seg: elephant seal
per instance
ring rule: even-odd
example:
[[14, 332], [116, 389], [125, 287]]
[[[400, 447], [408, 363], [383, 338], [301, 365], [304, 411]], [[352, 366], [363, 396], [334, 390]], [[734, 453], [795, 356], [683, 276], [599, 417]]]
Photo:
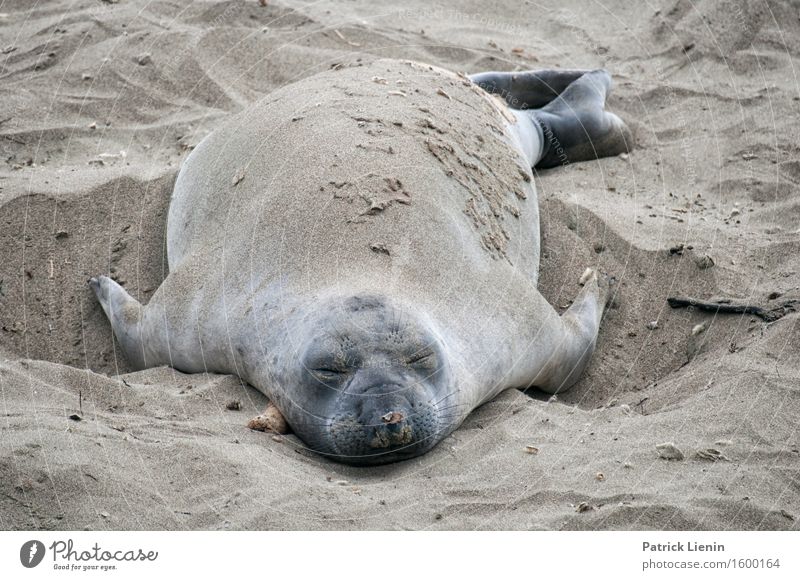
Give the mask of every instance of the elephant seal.
[[167, 365], [188, 373], [209, 371], [236, 374], [266, 395], [307, 447], [332, 459], [358, 465], [386, 463], [422, 455], [459, 426], [472, 410], [507, 388], [535, 386], [552, 393], [571, 386], [591, 356], [610, 290], [592, 270], [572, 306], [560, 317], [538, 292], [539, 216], [531, 169], [627, 151], [627, 132], [621, 120], [603, 109], [611, 78], [605, 71], [536, 71], [525, 73], [484, 73], [470, 77], [409, 61], [380, 60], [329, 70], [285, 86], [225, 122], [199, 144], [183, 163], [175, 184], [168, 215], [167, 240], [169, 274], [145, 307], [107, 276], [92, 278], [91, 284], [128, 359], [138, 368]]

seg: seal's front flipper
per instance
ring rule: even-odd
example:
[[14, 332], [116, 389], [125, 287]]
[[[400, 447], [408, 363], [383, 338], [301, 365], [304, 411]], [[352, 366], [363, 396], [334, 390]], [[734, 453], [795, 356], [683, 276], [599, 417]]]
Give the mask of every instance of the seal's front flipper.
[[543, 367], [537, 374], [532, 384], [549, 393], [554, 393], [568, 389], [576, 382], [587, 365], [594, 350], [602, 316], [606, 308], [613, 298], [615, 279], [600, 273], [593, 269], [588, 269], [581, 278], [582, 289], [569, 309], [560, 317], [561, 327], [558, 332], [558, 345]]
[[504, 99], [511, 109], [531, 109], [544, 107], [560, 95], [572, 83], [590, 71], [586, 70], [575, 70], [548, 69], [544, 70], [517, 72], [487, 72], [468, 75], [470, 80], [489, 93], [497, 95]]
[[529, 113], [541, 126], [544, 137], [542, 155], [535, 167], [545, 168], [620, 154], [633, 148], [632, 134], [623, 121], [617, 115], [605, 111], [605, 104], [612, 85], [611, 77], [606, 70], [594, 70], [583, 75], [568, 86], [562, 93], [543, 108]]
[[146, 368], [145, 359], [141, 335], [141, 327], [143, 307], [138, 301], [133, 298], [115, 281], [105, 276], [90, 278], [89, 283], [111, 324], [114, 333], [128, 360], [137, 368]]

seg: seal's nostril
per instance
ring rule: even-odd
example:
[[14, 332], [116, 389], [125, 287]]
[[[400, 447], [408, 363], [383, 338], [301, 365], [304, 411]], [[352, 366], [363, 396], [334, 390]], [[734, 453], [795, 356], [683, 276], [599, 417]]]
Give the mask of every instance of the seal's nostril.
[[404, 419], [403, 414], [398, 412], [389, 412], [381, 417], [382, 421], [387, 424], [394, 424], [398, 423]]

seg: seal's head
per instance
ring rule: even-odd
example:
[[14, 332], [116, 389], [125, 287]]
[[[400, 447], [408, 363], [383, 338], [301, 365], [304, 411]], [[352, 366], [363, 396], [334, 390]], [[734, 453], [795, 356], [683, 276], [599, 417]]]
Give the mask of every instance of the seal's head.
[[359, 465], [372, 465], [398, 461], [425, 453], [457, 426], [457, 390], [454, 386], [442, 342], [421, 316], [391, 304], [383, 297], [372, 295], [357, 295], [320, 304], [304, 322], [301, 335], [304, 340], [297, 346], [295, 371], [290, 378], [300, 384], [285, 391], [291, 400], [285, 401], [281, 409], [295, 433], [312, 449], [337, 461]]

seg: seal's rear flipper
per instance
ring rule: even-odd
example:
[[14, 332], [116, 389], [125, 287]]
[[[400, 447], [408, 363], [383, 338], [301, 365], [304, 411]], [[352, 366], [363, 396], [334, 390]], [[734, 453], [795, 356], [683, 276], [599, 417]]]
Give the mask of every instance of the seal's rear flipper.
[[141, 336], [141, 326], [143, 307], [138, 301], [133, 298], [116, 282], [105, 276], [90, 278], [89, 283], [111, 324], [114, 334], [128, 359], [137, 369], [146, 368], [145, 359]]
[[510, 108], [520, 110], [541, 108], [547, 105], [560, 95], [563, 91], [575, 81], [590, 71], [577, 69], [547, 69], [543, 70], [518, 72], [487, 72], [468, 75], [470, 80], [489, 93], [497, 95], [504, 99]]
[[583, 75], [568, 86], [561, 94], [542, 109], [528, 112], [541, 127], [544, 139], [541, 157], [536, 164], [536, 168], [545, 168], [620, 154], [633, 148], [632, 134], [625, 124], [617, 115], [605, 111], [605, 104], [612, 85], [611, 77], [606, 70], [594, 70]]

